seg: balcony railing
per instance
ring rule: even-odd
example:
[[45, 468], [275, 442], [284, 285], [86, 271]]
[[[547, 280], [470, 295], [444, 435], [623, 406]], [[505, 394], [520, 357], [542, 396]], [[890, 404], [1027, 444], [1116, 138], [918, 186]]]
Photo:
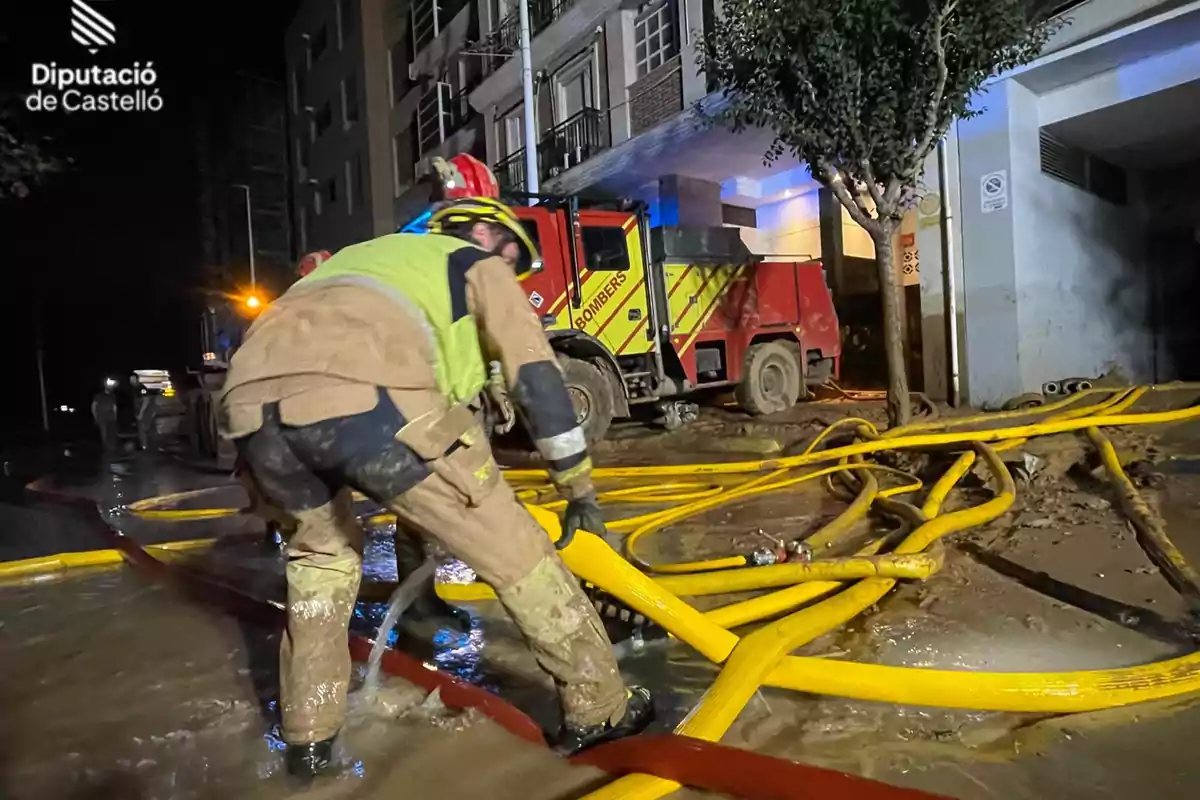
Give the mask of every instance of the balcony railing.
[[[536, 36], [553, 22], [564, 14], [574, 4], [575, 0], [529, 0], [530, 31], [531, 39]], [[493, 46], [499, 50], [511, 52], [516, 52], [520, 46], [518, 10], [514, 10], [506, 16], [492, 33]]]
[[471, 111], [465, 92], [455, 93], [449, 84], [440, 82], [435, 84], [419, 99], [417, 111], [417, 128], [419, 152], [422, 157], [456, 132], [468, 121]]
[[539, 171], [543, 180], [554, 177], [582, 163], [608, 146], [607, 127], [604, 123], [604, 114], [596, 109], [584, 108], [555, 127], [544, 136], [539, 147]]
[[[538, 147], [538, 169], [540, 182], [549, 180], [582, 163], [608, 147], [610, 142], [604, 112], [594, 109], [584, 108], [546, 133]], [[525, 149], [521, 148], [497, 163], [493, 170], [501, 186], [514, 191], [524, 191], [526, 186]]]
[[521, 148], [498, 162], [492, 169], [501, 188], [519, 192], [525, 191], [526, 184], [525, 149]]

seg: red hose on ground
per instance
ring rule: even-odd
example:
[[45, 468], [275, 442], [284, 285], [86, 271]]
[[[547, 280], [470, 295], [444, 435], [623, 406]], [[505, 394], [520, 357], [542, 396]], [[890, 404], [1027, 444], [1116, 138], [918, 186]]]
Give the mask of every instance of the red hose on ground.
[[[704, 741], [676, 735], [648, 735], [629, 738], [603, 745], [573, 757], [572, 763], [595, 766], [613, 775], [633, 773], [649, 774], [686, 785], [749, 800], [793, 800], [821, 795], [856, 800], [938, 800], [938, 796]], [[203, 602], [216, 603], [239, 616], [267, 626], [282, 627], [284, 613], [279, 607], [245, 594], [185, 566], [160, 562], [105, 520], [94, 502], [86, 498], [36, 489], [36, 483], [27, 487], [32, 493], [81, 512], [83, 522], [123, 554], [134, 565]], [[475, 708], [518, 737], [535, 744], [545, 745], [542, 729], [527, 715], [497, 696], [441, 672], [401, 652], [387, 649], [380, 667], [390, 674], [407, 680], [429, 691], [438, 690], [446, 706], [457, 709]], [[350, 635], [351, 657], [365, 661], [372, 646], [364, 637]]]
[[[34, 489], [37, 494], [70, 506], [83, 514], [83, 521], [107, 540], [109, 546], [121, 551], [131, 563], [160, 579], [172, 583], [190, 596], [210, 603], [215, 602], [239, 616], [270, 627], [283, 628], [285, 612], [276, 606], [215, 582], [202, 574], [185, 566], [167, 564], [146, 553], [138, 544], [105, 521], [92, 500]], [[444, 703], [454, 709], [475, 708], [516, 736], [532, 743], [545, 745], [544, 735], [540, 726], [520, 710], [491, 693], [432, 668], [399, 651], [390, 649], [385, 652], [381, 666], [388, 674], [403, 678], [428, 691], [438, 690]], [[350, 635], [350, 649], [353, 659], [364, 661], [369, 654], [372, 645], [366, 638]]]
[[754, 800], [800, 800], [804, 798], [838, 798], [842, 800], [934, 800], [940, 797], [919, 790], [903, 788], [822, 768], [800, 764], [778, 758], [679, 735], [643, 735], [624, 739], [600, 746], [573, 757], [571, 762], [594, 766], [614, 775], [634, 773], [649, 774], [706, 790]]

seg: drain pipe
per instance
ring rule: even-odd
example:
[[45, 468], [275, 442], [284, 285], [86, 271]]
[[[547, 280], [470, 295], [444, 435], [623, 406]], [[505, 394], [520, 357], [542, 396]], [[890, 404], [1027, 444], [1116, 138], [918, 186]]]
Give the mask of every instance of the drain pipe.
[[948, 158], [946, 137], [942, 137], [937, 146], [939, 177], [941, 247], [942, 251], [945, 333], [947, 341], [948, 400], [951, 407], [958, 407], [961, 401], [960, 382], [960, 360], [958, 336], [958, 314], [957, 291], [954, 268], [954, 217], [949, 195]]
[[[528, 0], [519, 0], [518, 8], [522, 90], [523, 102], [523, 124], [525, 155], [525, 192], [530, 195], [537, 195], [539, 190], [538, 153], [531, 54], [531, 32]], [[530, 197], [530, 206], [536, 203], [536, 197]]]

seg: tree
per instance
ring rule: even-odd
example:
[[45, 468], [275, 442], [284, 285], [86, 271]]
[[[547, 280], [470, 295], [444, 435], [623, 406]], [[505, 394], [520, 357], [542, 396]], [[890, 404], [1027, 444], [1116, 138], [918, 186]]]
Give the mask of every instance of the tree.
[[806, 163], [814, 178], [833, 192], [852, 218], [869, 233], [874, 243], [881, 295], [888, 374], [888, 415], [891, 426], [905, 424], [911, 416], [903, 343], [904, 308], [894, 269], [892, 241], [902, 217], [914, 202], [925, 161], [955, 118], [966, 118], [981, 112], [970, 103], [988, 78], [1034, 59], [1058, 25], [1032, 0], [724, 0], [721, 22], [703, 36], [699, 64], [727, 101], [708, 121], [727, 125], [737, 132], [749, 127], [766, 127], [776, 135], [764, 158], [769, 163], [787, 152]]
[[61, 171], [65, 166], [63, 161], [47, 152], [44, 143], [22, 131], [16, 114], [7, 107], [12, 104], [0, 97], [0, 201], [10, 197], [23, 198], [29, 194], [31, 184], [37, 183], [44, 174]]

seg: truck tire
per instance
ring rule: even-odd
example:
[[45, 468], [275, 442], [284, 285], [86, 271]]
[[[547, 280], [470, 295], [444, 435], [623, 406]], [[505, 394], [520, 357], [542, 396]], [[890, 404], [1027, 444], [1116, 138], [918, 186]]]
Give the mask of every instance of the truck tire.
[[736, 387], [735, 396], [740, 406], [751, 415], [760, 416], [784, 411], [794, 406], [800, 395], [802, 384], [802, 370], [794, 351], [785, 342], [774, 341], [755, 344], [747, 351], [742, 382]]
[[610, 381], [598, 367], [584, 360], [560, 356], [559, 363], [562, 368], [567, 389], [576, 413], [576, 422], [582, 427], [589, 446], [603, 439], [613, 419], [614, 405]]

